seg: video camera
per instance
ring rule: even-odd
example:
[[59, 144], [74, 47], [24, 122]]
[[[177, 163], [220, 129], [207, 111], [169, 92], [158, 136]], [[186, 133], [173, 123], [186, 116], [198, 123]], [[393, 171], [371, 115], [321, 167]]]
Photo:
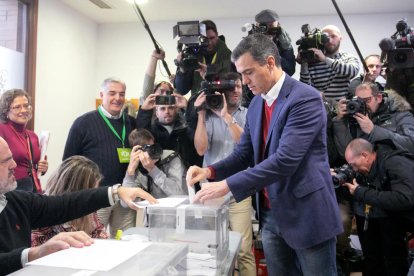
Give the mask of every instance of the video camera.
[[282, 34], [282, 30], [280, 26], [276, 27], [267, 27], [269, 26], [265, 23], [261, 23], [258, 25], [256, 25], [252, 23], [247, 23], [243, 25], [241, 29], [244, 32], [248, 31], [248, 35], [259, 33], [266, 35], [276, 36], [277, 37], [281, 35]]
[[215, 92], [218, 92], [223, 93], [227, 91], [231, 91], [235, 89], [235, 81], [233, 80], [222, 80], [218, 81], [213, 81], [209, 82], [204, 80], [201, 84], [201, 88], [200, 92], [205, 92], [206, 94], [206, 99], [203, 108], [207, 110], [207, 109], [220, 110], [223, 106], [223, 100], [222, 95], [215, 94]]
[[296, 41], [296, 45], [299, 45], [298, 49], [300, 54], [300, 59], [304, 62], [310, 63], [314, 63], [318, 61], [315, 57], [314, 52], [309, 48], [315, 48], [319, 49], [323, 52], [325, 50], [324, 45], [329, 41], [329, 37], [326, 33], [322, 33], [319, 29], [316, 28], [312, 31], [309, 24], [304, 24], [301, 28], [303, 35], [300, 39]]
[[349, 164], [346, 164], [338, 168], [334, 168], [334, 172], [337, 174], [332, 176], [332, 179], [335, 190], [336, 189], [340, 187], [345, 183], [352, 183], [353, 179], [356, 177], [356, 173], [355, 172]]
[[346, 108], [348, 115], [348, 116], [352, 116], [357, 113], [362, 113], [360, 114], [366, 115], [368, 112], [367, 106], [365, 102], [363, 100], [356, 96], [355, 96], [350, 100], [348, 100], [346, 104]]
[[149, 157], [153, 160], [157, 160], [161, 158], [163, 151], [162, 146], [156, 143], [154, 144], [149, 144], [143, 145], [140, 149], [145, 152], [148, 152]]
[[390, 43], [389, 39], [384, 39], [380, 42], [380, 46], [382, 50], [386, 53], [387, 57], [387, 68], [414, 68], [414, 32], [413, 28], [409, 27], [406, 20], [402, 19], [397, 22], [396, 25], [397, 32], [391, 36], [392, 41]]
[[176, 58], [175, 62], [176, 66], [182, 67], [185, 71], [190, 70], [195, 70], [199, 68], [198, 59], [200, 52], [208, 46], [208, 40], [206, 34], [206, 29], [205, 24], [199, 23], [199, 21], [184, 21], [176, 23], [178, 24], [173, 27], [173, 38], [180, 37], [177, 43], [177, 50], [182, 53], [182, 58], [179, 62]]

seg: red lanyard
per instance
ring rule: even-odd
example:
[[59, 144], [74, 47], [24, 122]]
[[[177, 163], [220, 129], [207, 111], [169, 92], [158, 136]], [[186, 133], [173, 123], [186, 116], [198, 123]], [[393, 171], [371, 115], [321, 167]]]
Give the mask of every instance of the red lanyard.
[[29, 136], [25, 131], [23, 134], [26, 138], [26, 142], [17, 131], [10, 125], [9, 125], [11, 129], [19, 140], [20, 142], [25, 148], [29, 158], [29, 171], [31, 175], [37, 191], [38, 193], [42, 193], [42, 189], [39, 181], [37, 177], [37, 171], [36, 171], [32, 157], [31, 143], [30, 140]]

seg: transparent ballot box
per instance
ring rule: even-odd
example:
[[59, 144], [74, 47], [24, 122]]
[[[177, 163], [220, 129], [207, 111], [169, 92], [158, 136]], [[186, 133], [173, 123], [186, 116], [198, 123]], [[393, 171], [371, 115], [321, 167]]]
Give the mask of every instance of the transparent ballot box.
[[189, 245], [190, 252], [202, 254], [210, 254], [214, 260], [216, 267], [220, 266], [222, 261], [225, 259], [229, 246], [229, 207], [230, 195], [223, 198], [213, 200], [204, 205], [198, 204], [190, 204], [188, 198], [176, 207], [166, 207], [154, 205], [147, 206], [147, 211], [149, 227], [149, 240], [153, 242], [161, 242], [184, 243]]

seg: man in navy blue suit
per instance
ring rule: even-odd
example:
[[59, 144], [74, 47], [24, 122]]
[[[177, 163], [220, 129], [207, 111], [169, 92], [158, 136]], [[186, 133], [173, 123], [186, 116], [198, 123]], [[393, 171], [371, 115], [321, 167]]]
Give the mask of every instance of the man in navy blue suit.
[[243, 39], [232, 53], [232, 59], [236, 66], [238, 72], [242, 74], [244, 84], [248, 85], [255, 96], [250, 105], [243, 134], [239, 143], [231, 155], [207, 168], [191, 167], [186, 175], [189, 186], [203, 179], [219, 182], [206, 183], [195, 197], [195, 201], [203, 202], [209, 199], [220, 197], [231, 192], [238, 202], [257, 192], [260, 221], [262, 225], [262, 237], [267, 267], [269, 275], [336, 275], [335, 248], [336, 236], [343, 231], [329, 169], [326, 142], [326, 115], [319, 92], [313, 88], [291, 78], [282, 71], [280, 64], [280, 57], [276, 46], [266, 35], [254, 34]]

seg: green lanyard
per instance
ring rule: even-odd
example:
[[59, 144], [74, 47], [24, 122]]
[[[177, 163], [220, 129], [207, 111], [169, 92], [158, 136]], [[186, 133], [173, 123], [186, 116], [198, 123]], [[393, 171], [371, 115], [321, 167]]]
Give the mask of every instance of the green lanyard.
[[122, 143], [122, 147], [125, 148], [124, 143], [126, 135], [125, 118], [125, 114], [122, 115], [123, 121], [122, 138], [121, 140], [121, 138], [108, 119], [103, 113], [101, 110], [101, 107], [98, 107], [98, 111], [101, 116], [111, 130], [115, 135]]

